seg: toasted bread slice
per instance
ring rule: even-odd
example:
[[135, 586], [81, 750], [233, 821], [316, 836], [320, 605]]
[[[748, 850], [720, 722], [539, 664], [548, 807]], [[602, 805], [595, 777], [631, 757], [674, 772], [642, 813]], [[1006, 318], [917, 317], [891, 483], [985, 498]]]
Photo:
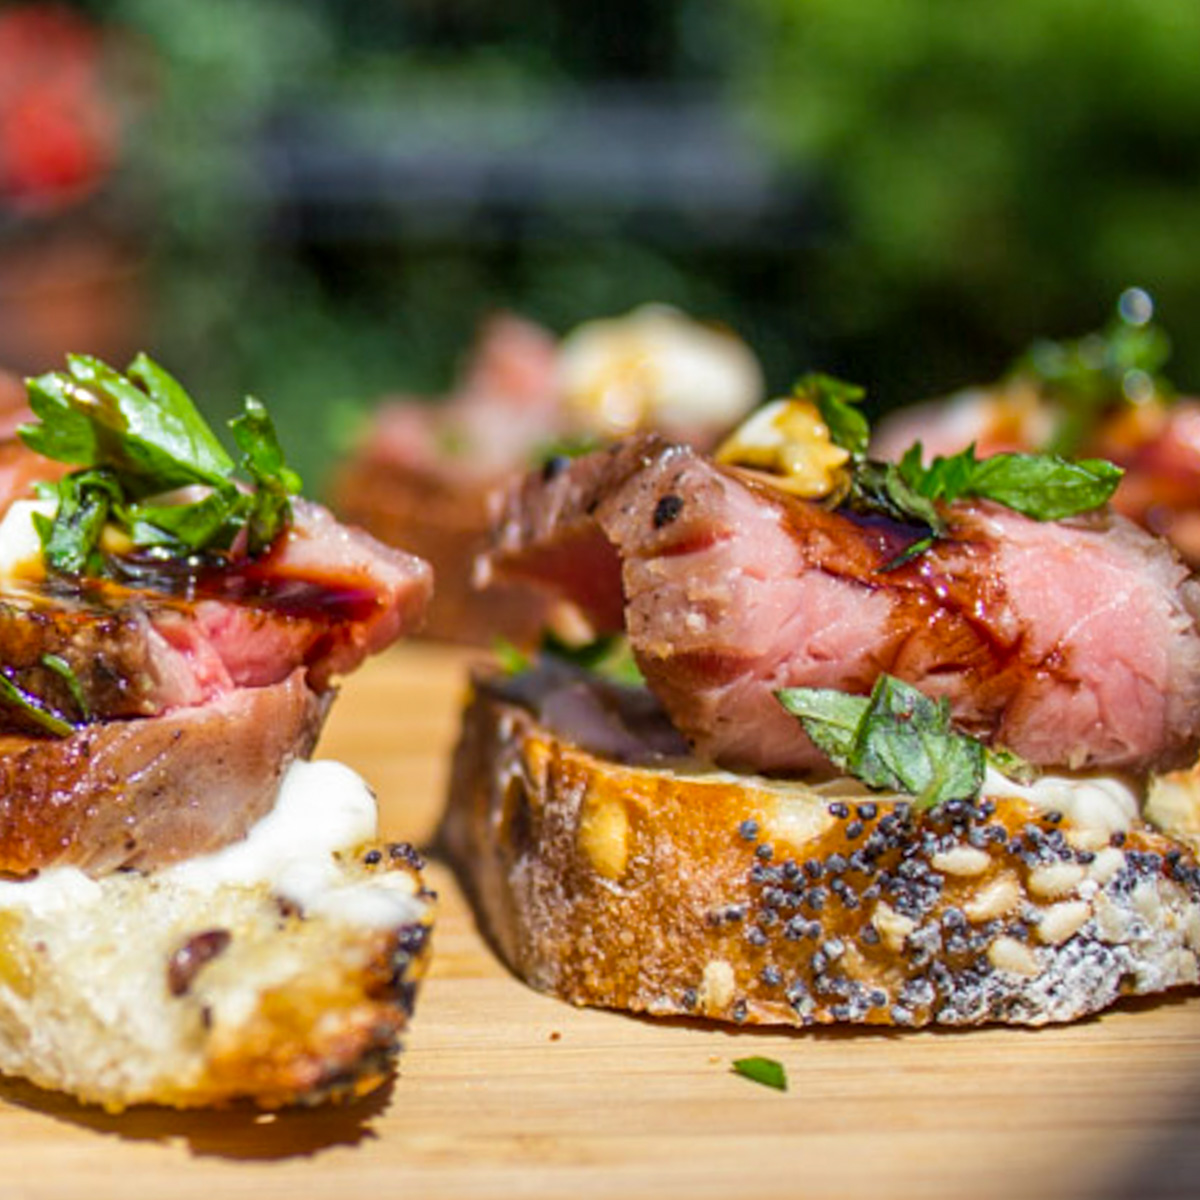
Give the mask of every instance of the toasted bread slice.
[[1125, 995], [1159, 992], [1200, 979], [1200, 874], [1192, 848], [1137, 817], [1113, 824], [1091, 814], [1047, 811], [1011, 794], [919, 811], [902, 798], [867, 794], [843, 782], [817, 787], [712, 771], [695, 764], [629, 765], [585, 751], [557, 734], [486, 678], [477, 678], [465, 715], [440, 839], [474, 897], [481, 921], [511, 968], [533, 986], [578, 1004], [755, 1024], [973, 1025], [988, 1022], [1034, 1025], [1072, 1020], [1102, 1009]]
[[366, 1093], [387, 1079], [426, 964], [433, 904], [418, 875], [419, 861], [408, 846], [362, 845], [354, 850], [299, 863], [319, 885], [310, 911], [265, 882], [218, 881], [207, 887], [172, 870], [150, 875], [115, 873], [95, 881], [72, 869], [51, 870], [35, 880], [0, 884], [0, 1070], [115, 1111], [143, 1102], [187, 1108], [246, 1099], [266, 1108], [347, 1098]]

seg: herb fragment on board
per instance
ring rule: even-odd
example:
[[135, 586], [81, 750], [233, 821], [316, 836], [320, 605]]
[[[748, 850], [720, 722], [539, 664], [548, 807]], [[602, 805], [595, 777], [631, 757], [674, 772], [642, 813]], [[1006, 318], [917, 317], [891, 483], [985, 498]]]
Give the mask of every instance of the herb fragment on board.
[[788, 1091], [788, 1083], [785, 1068], [778, 1060], [760, 1056], [754, 1056], [734, 1060], [731, 1065], [732, 1071], [759, 1084], [782, 1091]]
[[881, 675], [868, 698], [829, 689], [807, 688], [783, 689], [775, 694], [787, 712], [800, 719], [811, 740], [838, 767], [875, 789], [898, 791], [912, 796], [917, 807], [930, 808], [951, 800], [977, 798], [982, 788], [987, 758], [983, 743], [952, 728], [948, 702], [931, 700], [918, 689], [887, 675]]
[[27, 381], [29, 401], [38, 423], [21, 427], [20, 436], [30, 448], [46, 457], [81, 467], [56, 483], [43, 485], [39, 492], [58, 501], [57, 515], [36, 521], [50, 568], [67, 575], [103, 573], [100, 536], [111, 525], [126, 533], [135, 549], [155, 548], [176, 558], [211, 550], [227, 550], [242, 536], [250, 555], [260, 553], [276, 539], [291, 519], [290, 496], [300, 491], [300, 478], [286, 466], [273, 424], [261, 402], [247, 397], [242, 415], [229, 422], [240, 457], [235, 463], [180, 384], [153, 360], [140, 353], [125, 376], [90, 355], [69, 355], [66, 371], [48, 373]]

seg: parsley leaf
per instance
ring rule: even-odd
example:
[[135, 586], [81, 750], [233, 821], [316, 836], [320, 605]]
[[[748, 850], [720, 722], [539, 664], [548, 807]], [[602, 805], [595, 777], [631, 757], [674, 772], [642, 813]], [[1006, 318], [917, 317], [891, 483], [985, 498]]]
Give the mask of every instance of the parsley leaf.
[[918, 689], [887, 675], [880, 675], [869, 697], [855, 696], [834, 690], [810, 688], [783, 689], [776, 694], [784, 709], [801, 720], [807, 734], [837, 767], [854, 775], [871, 788], [898, 791], [913, 796], [916, 807], [929, 808], [953, 799], [975, 799], [981, 790], [987, 757], [983, 743], [952, 728], [948, 702], [931, 700]]
[[[235, 463], [180, 384], [151, 358], [139, 353], [125, 376], [90, 355], [68, 355], [66, 371], [49, 373], [27, 381], [30, 405], [39, 423], [21, 427], [20, 436], [36, 453], [83, 468], [40, 490], [58, 500], [57, 516], [37, 522], [49, 566], [67, 575], [102, 574], [105, 562], [98, 545], [106, 523], [123, 528], [137, 548], [153, 547], [177, 557], [210, 550], [228, 550], [243, 531], [250, 555], [265, 551], [291, 519], [290, 497], [301, 489], [299, 477], [286, 466], [272, 421], [259, 401], [247, 397], [243, 414], [229, 424], [241, 458]], [[187, 488], [186, 498], [170, 494]]]
[[868, 420], [857, 407], [866, 395], [865, 388], [821, 373], [808, 373], [795, 384], [794, 391], [797, 398], [807, 400], [814, 404], [827, 428], [834, 444], [850, 452], [853, 458], [864, 458], [867, 452], [870, 432]]
[[757, 1083], [782, 1091], [788, 1091], [788, 1083], [784, 1066], [776, 1060], [760, 1056], [754, 1056], [734, 1060], [731, 1065], [732, 1071]]
[[952, 502], [963, 497], [991, 499], [1038, 521], [1058, 520], [1100, 507], [1111, 497], [1123, 475], [1122, 469], [1102, 459], [1073, 461], [1052, 455], [1017, 453], [1001, 453], [977, 460], [973, 445], [955, 455], [935, 458], [928, 468], [922, 464], [920, 443], [915, 444], [901, 459], [898, 470], [905, 484], [913, 492], [932, 501]]

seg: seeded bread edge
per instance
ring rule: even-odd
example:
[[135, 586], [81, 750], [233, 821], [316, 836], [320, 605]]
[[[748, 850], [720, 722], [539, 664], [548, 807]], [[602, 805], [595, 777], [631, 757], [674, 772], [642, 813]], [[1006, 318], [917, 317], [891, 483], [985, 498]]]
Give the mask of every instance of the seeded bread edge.
[[1111, 835], [1005, 797], [918, 812], [904, 799], [708, 771], [695, 766], [635, 767], [597, 757], [559, 738], [524, 708], [495, 694], [478, 678], [463, 715], [440, 840], [474, 902], [482, 927], [513, 971], [531, 986], [574, 1003], [665, 1016], [697, 1016], [739, 1024], [1034, 1025], [1073, 1020], [1106, 1008], [1123, 996], [1161, 992], [1200, 980], [1200, 874], [1193, 849], [1143, 822]]

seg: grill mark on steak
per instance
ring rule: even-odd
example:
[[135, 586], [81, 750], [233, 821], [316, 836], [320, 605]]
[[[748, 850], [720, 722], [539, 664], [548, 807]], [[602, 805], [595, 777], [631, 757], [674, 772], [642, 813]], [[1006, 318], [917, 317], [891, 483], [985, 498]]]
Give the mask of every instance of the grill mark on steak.
[[[897, 569], [883, 570], [912, 540], [913, 530], [795, 499], [651, 435], [580, 460], [549, 482], [533, 475], [510, 495], [485, 572], [546, 583], [590, 611], [601, 631], [619, 628], [622, 616], [647, 683], [698, 752], [726, 765], [772, 771], [806, 770], [821, 761], [796, 722], [782, 712], [772, 693], [783, 686], [811, 686], [865, 692], [884, 670], [948, 699], [959, 724], [1042, 765], [1136, 769], [1186, 760], [1200, 738], [1200, 634], [1196, 628], [1197, 586], [1168, 548], [1121, 519], [1102, 512], [1064, 522], [1038, 523], [986, 502], [947, 508], [951, 536]], [[599, 537], [610, 543], [609, 579], [595, 578], [606, 558], [592, 553], [587, 574], [557, 549]], [[656, 524], [653, 513], [667, 494], [686, 500], [675, 520]], [[594, 595], [610, 596], [602, 609], [589, 606]], [[620, 592], [623, 611], [610, 599]]]

